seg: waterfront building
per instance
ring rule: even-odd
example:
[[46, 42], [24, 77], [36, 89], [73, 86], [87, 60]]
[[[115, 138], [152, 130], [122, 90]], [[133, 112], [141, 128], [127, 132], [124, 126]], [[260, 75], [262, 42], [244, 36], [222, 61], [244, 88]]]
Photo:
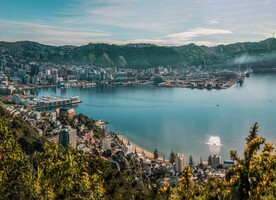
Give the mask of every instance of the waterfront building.
[[53, 84], [57, 85], [58, 83], [58, 72], [56, 69], [53, 73], [53, 77], [52, 75], [53, 79]]
[[126, 155], [132, 152], [132, 144], [130, 144], [129, 142], [126, 144], [122, 145], [122, 149], [125, 155]]
[[186, 159], [184, 155], [185, 154], [179, 153], [177, 153], [176, 156], [175, 162], [175, 166], [176, 172], [182, 172], [183, 170], [183, 166], [184, 168], [186, 163]]
[[36, 102], [37, 108], [42, 108], [55, 107], [59, 107], [67, 105], [78, 104], [76, 103], [81, 103], [78, 96], [76, 96], [68, 98], [64, 98], [53, 96], [43, 96], [42, 98], [38, 99], [34, 99], [34, 102]]
[[38, 84], [39, 82], [39, 77], [36, 75], [34, 75], [33, 80], [33, 84]]
[[74, 148], [76, 147], [77, 130], [72, 128], [69, 126], [66, 127], [59, 132], [59, 143], [66, 148], [69, 145]]

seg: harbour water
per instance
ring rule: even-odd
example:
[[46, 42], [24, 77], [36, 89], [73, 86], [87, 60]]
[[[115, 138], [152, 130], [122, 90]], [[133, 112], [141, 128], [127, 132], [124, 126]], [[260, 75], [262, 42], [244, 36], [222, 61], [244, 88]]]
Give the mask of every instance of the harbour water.
[[249, 131], [250, 126], [257, 122], [259, 123], [260, 129], [259, 133], [268, 140], [276, 144], [276, 74], [252, 74], [250, 78], [246, 78], [243, 86], [235, 85], [228, 89], [222, 90], [205, 90], [182, 88], [163, 88], [151, 86], [99, 86], [91, 88], [56, 88], [40, 89], [34, 92], [39, 97], [46, 95], [55, 95], [64, 97], [79, 96], [82, 103], [75, 107], [77, 113], [82, 113], [95, 119], [100, 119], [109, 122], [108, 128], [124, 136], [146, 150], [153, 151], [155, 144], [161, 157], [165, 153], [167, 160], [172, 149], [176, 152], [184, 153], [188, 159], [191, 154], [197, 162], [201, 156], [205, 160], [210, 153], [207, 143], [211, 136], [218, 136], [222, 145], [220, 148], [220, 154], [223, 160], [229, 159], [229, 151], [236, 148], [241, 156], [245, 143], [245, 138]]

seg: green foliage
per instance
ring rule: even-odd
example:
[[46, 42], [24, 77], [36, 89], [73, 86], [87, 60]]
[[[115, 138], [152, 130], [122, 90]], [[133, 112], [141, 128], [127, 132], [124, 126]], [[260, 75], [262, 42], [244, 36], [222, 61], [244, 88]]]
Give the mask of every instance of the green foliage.
[[[66, 149], [54, 143], [43, 141], [43, 151], [36, 151], [28, 157], [17, 139], [18, 135], [25, 134], [23, 133], [17, 134], [16, 130], [20, 129], [11, 128], [7, 125], [18, 119], [10, 119], [4, 120], [0, 117], [0, 199], [122, 199], [125, 197], [128, 199], [151, 199], [151, 191], [145, 186], [141, 180], [124, 172], [115, 171], [110, 168], [110, 163], [101, 159], [100, 157], [88, 154], [70, 147]], [[21, 128], [27, 125], [23, 121], [20, 125]]]
[[[251, 128], [249, 136], [246, 139], [246, 146], [243, 159], [239, 158], [236, 151], [231, 151], [231, 157], [237, 164], [229, 169], [229, 182], [232, 183], [233, 190], [237, 191], [237, 199], [259, 199], [272, 193], [273, 193], [273, 188], [271, 187], [273, 183], [276, 179], [276, 158], [274, 150], [272, 143], [265, 143], [265, 139], [258, 136], [258, 125], [256, 122], [252, 128]], [[261, 146], [264, 145], [264, 146], [260, 153]]]
[[91, 160], [88, 155], [80, 151], [77, 151], [71, 148], [67, 148], [64, 152], [59, 149], [59, 146], [53, 143], [45, 143], [45, 152], [37, 152], [33, 155], [32, 159], [34, 168], [37, 172], [37, 178], [34, 183], [37, 196], [42, 197], [46, 197], [51, 199], [56, 198], [62, 199], [77, 198], [87, 199], [88, 198], [95, 199], [100, 198], [104, 195], [103, 179], [100, 174], [95, 172], [91, 167]]
[[[228, 169], [226, 178], [218, 178], [214, 176], [210, 176], [207, 182], [198, 181], [194, 183], [191, 179], [191, 174], [189, 166], [183, 169], [183, 177], [179, 179], [180, 185], [177, 187], [166, 186], [160, 189], [159, 193], [163, 199], [208, 199], [212, 200], [221, 199], [226, 199], [230, 200], [235, 199], [239, 200], [254, 199], [275, 199], [276, 193], [276, 155], [272, 143], [265, 143], [265, 139], [258, 136], [258, 124], [255, 123], [246, 139], [246, 145], [244, 153], [244, 158], [239, 158], [236, 151], [231, 151], [231, 158], [237, 163]], [[162, 197], [166, 196], [166, 198]]]
[[[84, 152], [71, 148], [64, 149], [57, 144], [45, 141], [34, 131], [30, 141], [40, 140], [42, 147], [41, 151], [34, 149], [34, 153], [26, 155], [27, 150], [23, 147], [18, 138], [24, 138], [28, 135], [25, 131], [33, 131], [31, 128], [26, 128], [27, 124], [19, 119], [13, 119], [6, 116], [6, 118], [0, 117], [0, 199], [119, 199], [202, 199], [213, 200], [224, 199], [228, 200], [237, 199], [261, 199], [266, 200], [275, 199], [276, 193], [276, 155], [272, 143], [265, 143], [265, 139], [258, 136], [258, 124], [256, 123], [251, 129], [249, 135], [246, 139], [246, 145], [243, 158], [239, 158], [236, 151], [231, 151], [231, 157], [237, 163], [228, 169], [226, 178], [218, 178], [214, 176], [210, 176], [207, 181], [192, 181], [190, 166], [183, 168], [183, 175], [179, 180], [179, 186], [166, 184], [159, 189], [144, 181], [142, 177], [142, 162], [131, 157], [128, 158], [129, 171], [122, 172], [112, 170], [110, 166], [110, 162], [102, 160], [101, 157], [84, 153]], [[165, 168], [160, 168], [160, 174], [165, 174]], [[155, 158], [158, 158], [158, 151], [155, 147]], [[1, 116], [5, 114], [0, 111]]]
[[190, 155], [189, 160], [189, 166], [192, 167], [194, 166], [194, 163], [192, 155]]
[[14, 136], [11, 132], [7, 127], [8, 122], [3, 120], [1, 117], [0, 122], [0, 193], [1, 199], [28, 199], [32, 196], [33, 192], [33, 188], [32, 184], [33, 178], [32, 173], [32, 169], [28, 159], [17, 142]]
[[271, 38], [266, 40], [258, 42], [247, 43], [240, 43], [225, 45], [219, 45], [214, 47], [200, 46], [192, 44], [176, 47], [170, 47], [158, 46], [150, 44], [133, 44], [118, 46], [119, 45], [97, 44], [90, 44], [78, 47], [66, 46], [60, 47], [48, 46], [33, 42], [18, 42], [12, 43], [4, 42], [0, 42], [0, 47], [6, 48], [11, 52], [16, 54], [19, 58], [23, 58], [28, 61], [39, 61], [59, 63], [69, 63], [88, 64], [103, 67], [143, 68], [163, 66], [183, 67], [184, 66], [215, 65], [224, 64], [222, 65], [232, 64], [234, 60], [239, 58], [244, 55], [249, 56], [261, 56], [261, 62], [252, 63], [249, 65], [253, 68], [259, 65], [266, 65], [266, 67], [274, 67], [276, 46], [276, 39]]
[[78, 119], [79, 123], [85, 125], [89, 130], [93, 130], [96, 138], [100, 139], [104, 137], [105, 134], [103, 130], [97, 126], [95, 125], [95, 121], [86, 116], [82, 114], [77, 114], [79, 115], [74, 116], [73, 120], [74, 122], [74, 119]]
[[158, 156], [158, 151], [155, 145], [154, 153], [153, 153], [154, 155], [154, 159], [158, 159], [159, 155]]
[[176, 157], [174, 151], [173, 153], [173, 149], [170, 154], [169, 162], [173, 164], [174, 162], [175, 164], [175, 161]]

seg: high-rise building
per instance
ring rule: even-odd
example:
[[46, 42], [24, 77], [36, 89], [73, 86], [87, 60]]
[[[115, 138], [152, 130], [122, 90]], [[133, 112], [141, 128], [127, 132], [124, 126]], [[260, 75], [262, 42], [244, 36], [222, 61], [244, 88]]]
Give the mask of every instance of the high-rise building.
[[215, 155], [211, 156], [211, 166], [212, 168], [216, 168], [217, 166], [221, 164], [221, 156], [220, 156]]
[[186, 163], [186, 159], [184, 155], [185, 154], [179, 153], [177, 153], [175, 157], [176, 157], [175, 162], [175, 166], [176, 172], [181, 172], [183, 171], [183, 167], [184, 167]]
[[58, 72], [56, 69], [53, 73], [53, 77], [52, 75], [53, 79], [53, 84], [57, 85], [58, 83]]
[[66, 128], [62, 129], [59, 133], [59, 143], [66, 148], [69, 145], [74, 148], [76, 147], [77, 130], [72, 128], [68, 126]]
[[39, 77], [36, 75], [34, 75], [33, 80], [33, 84], [38, 84], [39, 82]]
[[90, 68], [88, 67], [86, 67], [85, 70], [85, 80], [89, 79], [88, 78], [89, 72], [90, 72]]

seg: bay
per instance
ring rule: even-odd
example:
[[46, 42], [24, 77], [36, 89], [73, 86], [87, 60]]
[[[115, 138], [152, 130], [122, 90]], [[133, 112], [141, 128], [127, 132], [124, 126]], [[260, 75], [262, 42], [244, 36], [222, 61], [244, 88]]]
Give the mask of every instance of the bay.
[[123, 135], [128, 139], [146, 150], [153, 151], [155, 144], [161, 157], [164, 154], [167, 160], [172, 149], [176, 152], [180, 152], [185, 154], [187, 159], [191, 154], [197, 162], [201, 156], [205, 161], [211, 153], [207, 144], [206, 144], [211, 136], [218, 136], [222, 144], [220, 151], [223, 160], [229, 159], [229, 151], [233, 149], [237, 150], [241, 156], [245, 143], [245, 138], [249, 132], [249, 128], [257, 121], [260, 127], [259, 133], [269, 141], [276, 142], [276, 74], [253, 74], [248, 78], [246, 78], [243, 86], [235, 85], [228, 89], [222, 90], [204, 90], [184, 88], [162, 88], [151, 86], [99, 86], [92, 88], [50, 88], [35, 90], [35, 94], [39, 97], [46, 95], [54, 95], [64, 97], [79, 96], [82, 103], [75, 107], [76, 113], [82, 113], [94, 119], [101, 119], [110, 123], [107, 128]]

